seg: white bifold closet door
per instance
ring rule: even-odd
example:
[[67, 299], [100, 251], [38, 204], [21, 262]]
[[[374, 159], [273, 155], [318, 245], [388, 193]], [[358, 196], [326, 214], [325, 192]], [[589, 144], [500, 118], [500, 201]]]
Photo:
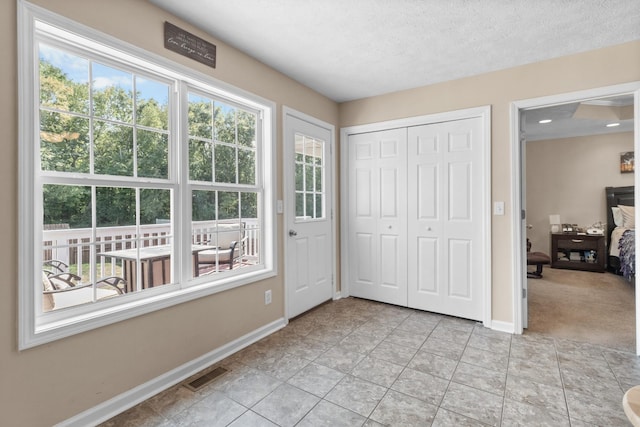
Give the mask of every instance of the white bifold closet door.
[[483, 309], [482, 252], [483, 248], [482, 175], [482, 120], [478, 118], [467, 119], [354, 135], [349, 136], [349, 256], [350, 294], [354, 296], [482, 321]]
[[406, 238], [407, 226], [407, 206], [406, 199], [407, 177], [406, 170], [407, 128], [390, 130], [349, 136], [349, 192], [350, 196], [349, 205], [350, 219], [349, 234], [350, 284], [351, 295], [388, 303], [407, 306], [407, 242]]
[[482, 321], [483, 310], [482, 295], [482, 235], [482, 154], [481, 139], [482, 123], [480, 119], [474, 118], [408, 128], [408, 306], [425, 310]]

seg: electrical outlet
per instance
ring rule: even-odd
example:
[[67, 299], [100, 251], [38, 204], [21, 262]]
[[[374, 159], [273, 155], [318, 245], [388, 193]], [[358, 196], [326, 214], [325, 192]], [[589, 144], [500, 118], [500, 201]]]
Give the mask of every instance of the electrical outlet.
[[264, 295], [265, 301], [265, 305], [271, 304], [272, 300], [272, 292], [271, 290], [267, 290], [266, 292], [265, 290], [265, 297]]

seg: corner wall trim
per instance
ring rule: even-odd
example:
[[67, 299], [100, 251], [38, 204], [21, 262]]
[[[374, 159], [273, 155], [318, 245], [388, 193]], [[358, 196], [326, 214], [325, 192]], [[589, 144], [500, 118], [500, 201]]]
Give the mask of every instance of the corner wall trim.
[[97, 425], [130, 408], [144, 401], [158, 393], [184, 380], [217, 362], [275, 332], [286, 326], [287, 321], [284, 317], [257, 329], [227, 344], [161, 375], [153, 379], [72, 417], [56, 425], [56, 427], [80, 427]]

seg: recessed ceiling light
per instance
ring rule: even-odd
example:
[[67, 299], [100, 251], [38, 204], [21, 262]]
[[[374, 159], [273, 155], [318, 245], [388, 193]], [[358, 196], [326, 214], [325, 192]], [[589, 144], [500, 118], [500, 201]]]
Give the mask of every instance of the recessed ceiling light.
[[616, 127], [620, 125], [621, 124], [617, 122], [615, 123], [610, 123], [605, 126], [607, 127]]
[[542, 124], [546, 124], [552, 122], [552, 120], [550, 119], [542, 119], [544, 120], [540, 120], [539, 123]]

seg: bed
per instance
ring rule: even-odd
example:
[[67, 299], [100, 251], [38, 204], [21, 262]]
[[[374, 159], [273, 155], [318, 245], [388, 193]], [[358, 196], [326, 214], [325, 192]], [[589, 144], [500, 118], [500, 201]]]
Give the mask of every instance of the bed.
[[606, 187], [607, 225], [607, 252], [608, 256], [607, 263], [607, 267], [608, 271], [625, 276], [629, 280], [634, 280], [635, 276], [635, 239], [634, 208], [628, 208], [635, 207], [634, 186], [627, 186], [625, 187]]

